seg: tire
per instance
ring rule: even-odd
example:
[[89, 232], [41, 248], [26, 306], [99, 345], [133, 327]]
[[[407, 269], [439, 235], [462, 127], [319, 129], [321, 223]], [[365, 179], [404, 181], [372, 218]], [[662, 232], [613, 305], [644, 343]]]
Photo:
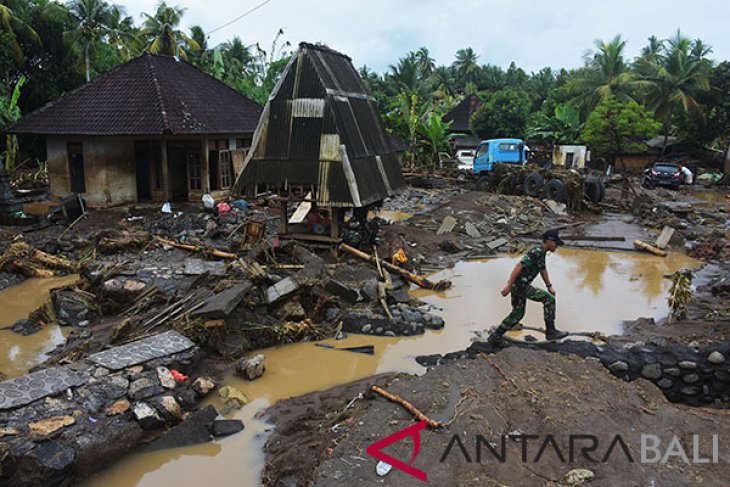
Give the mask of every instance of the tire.
[[489, 177], [486, 175], [480, 175], [477, 180], [475, 184], [476, 190], [481, 191], [487, 191], [489, 187]]
[[461, 171], [457, 173], [456, 179], [460, 181], [465, 181], [467, 178], [468, 177], [466, 173], [462, 171]]
[[559, 179], [551, 179], [545, 186], [544, 190], [545, 198], [560, 202], [564, 202], [566, 198], [566, 190], [565, 185], [563, 181]]
[[600, 202], [604, 200], [605, 199], [606, 191], [606, 187], [604, 183], [602, 182], [600, 182], [598, 183], [601, 190], [600, 198], [599, 198], [598, 202]]
[[523, 182], [523, 194], [528, 196], [537, 197], [539, 196], [541, 191], [544, 184], [544, 181], [542, 177], [539, 173], [531, 173], [526, 176]]
[[592, 182], [586, 184], [586, 194], [592, 203], [596, 204], [600, 202], [602, 198], [602, 188], [605, 192], [605, 189], [600, 182]]

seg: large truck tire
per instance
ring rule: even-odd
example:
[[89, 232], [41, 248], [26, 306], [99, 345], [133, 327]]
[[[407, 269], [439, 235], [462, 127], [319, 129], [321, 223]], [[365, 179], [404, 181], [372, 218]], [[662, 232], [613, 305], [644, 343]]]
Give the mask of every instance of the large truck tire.
[[531, 173], [526, 176], [523, 182], [523, 194], [529, 196], [534, 197], [538, 197], [540, 194], [544, 184], [544, 180], [542, 176], [538, 173]]
[[484, 174], [479, 176], [475, 184], [476, 190], [481, 191], [487, 191], [489, 187], [489, 179], [488, 175]]
[[606, 188], [605, 184], [601, 181], [599, 184], [601, 191], [599, 202], [603, 201], [605, 198], [606, 192]]
[[566, 190], [565, 185], [563, 181], [559, 179], [551, 179], [545, 186], [544, 192], [545, 198], [553, 200], [559, 202], [564, 202], [566, 199]]
[[602, 184], [599, 182], [590, 182], [585, 185], [586, 190], [586, 194], [592, 203], [596, 204], [600, 202], [602, 198]]

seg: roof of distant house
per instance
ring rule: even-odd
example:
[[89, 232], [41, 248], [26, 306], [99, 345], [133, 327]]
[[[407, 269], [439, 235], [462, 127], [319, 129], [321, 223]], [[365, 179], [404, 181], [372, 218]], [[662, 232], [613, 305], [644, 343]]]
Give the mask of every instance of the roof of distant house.
[[246, 134], [254, 132], [262, 109], [260, 105], [188, 63], [173, 57], [145, 53], [30, 113], [5, 130], [11, 133], [49, 135], [88, 135], [101, 136], [124, 135], [191, 135]]
[[467, 133], [471, 133], [471, 130], [469, 126], [469, 120], [471, 116], [484, 102], [475, 94], [470, 94], [443, 116], [442, 119], [445, 122], [453, 121], [452, 125], [449, 128], [449, 132]]

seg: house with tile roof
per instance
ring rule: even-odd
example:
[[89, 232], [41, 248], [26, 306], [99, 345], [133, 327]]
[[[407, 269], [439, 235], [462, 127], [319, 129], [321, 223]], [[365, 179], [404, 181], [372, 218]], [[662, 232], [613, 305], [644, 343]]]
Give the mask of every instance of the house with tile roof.
[[481, 99], [475, 94], [469, 94], [465, 98], [442, 117], [442, 122], [452, 122], [448, 130], [450, 134], [454, 136], [453, 141], [455, 151], [465, 149], [475, 149], [481, 140], [479, 137], [472, 133], [469, 124], [470, 117], [479, 109], [483, 103]]
[[10, 133], [45, 136], [51, 195], [61, 198], [78, 192], [91, 205], [107, 206], [140, 201], [199, 200], [204, 193], [225, 194], [234, 184], [237, 169], [241, 168], [262, 111], [261, 106], [226, 85], [189, 64], [176, 58], [145, 53], [29, 114], [5, 130]]

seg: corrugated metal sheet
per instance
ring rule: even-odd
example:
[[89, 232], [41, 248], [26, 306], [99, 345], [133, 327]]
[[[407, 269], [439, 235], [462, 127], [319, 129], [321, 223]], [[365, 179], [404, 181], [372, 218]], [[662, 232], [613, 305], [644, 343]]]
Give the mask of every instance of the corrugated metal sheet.
[[396, 153], [382, 129], [382, 123], [376, 102], [367, 91], [348, 57], [325, 47], [302, 43], [294, 60], [289, 64], [277, 88], [271, 97], [254, 139], [255, 149], [251, 151], [244, 168], [236, 183], [235, 191], [244, 194], [249, 193], [258, 185], [280, 186], [285, 185], [315, 185], [318, 204], [326, 206], [361, 206], [383, 199], [405, 185]]

